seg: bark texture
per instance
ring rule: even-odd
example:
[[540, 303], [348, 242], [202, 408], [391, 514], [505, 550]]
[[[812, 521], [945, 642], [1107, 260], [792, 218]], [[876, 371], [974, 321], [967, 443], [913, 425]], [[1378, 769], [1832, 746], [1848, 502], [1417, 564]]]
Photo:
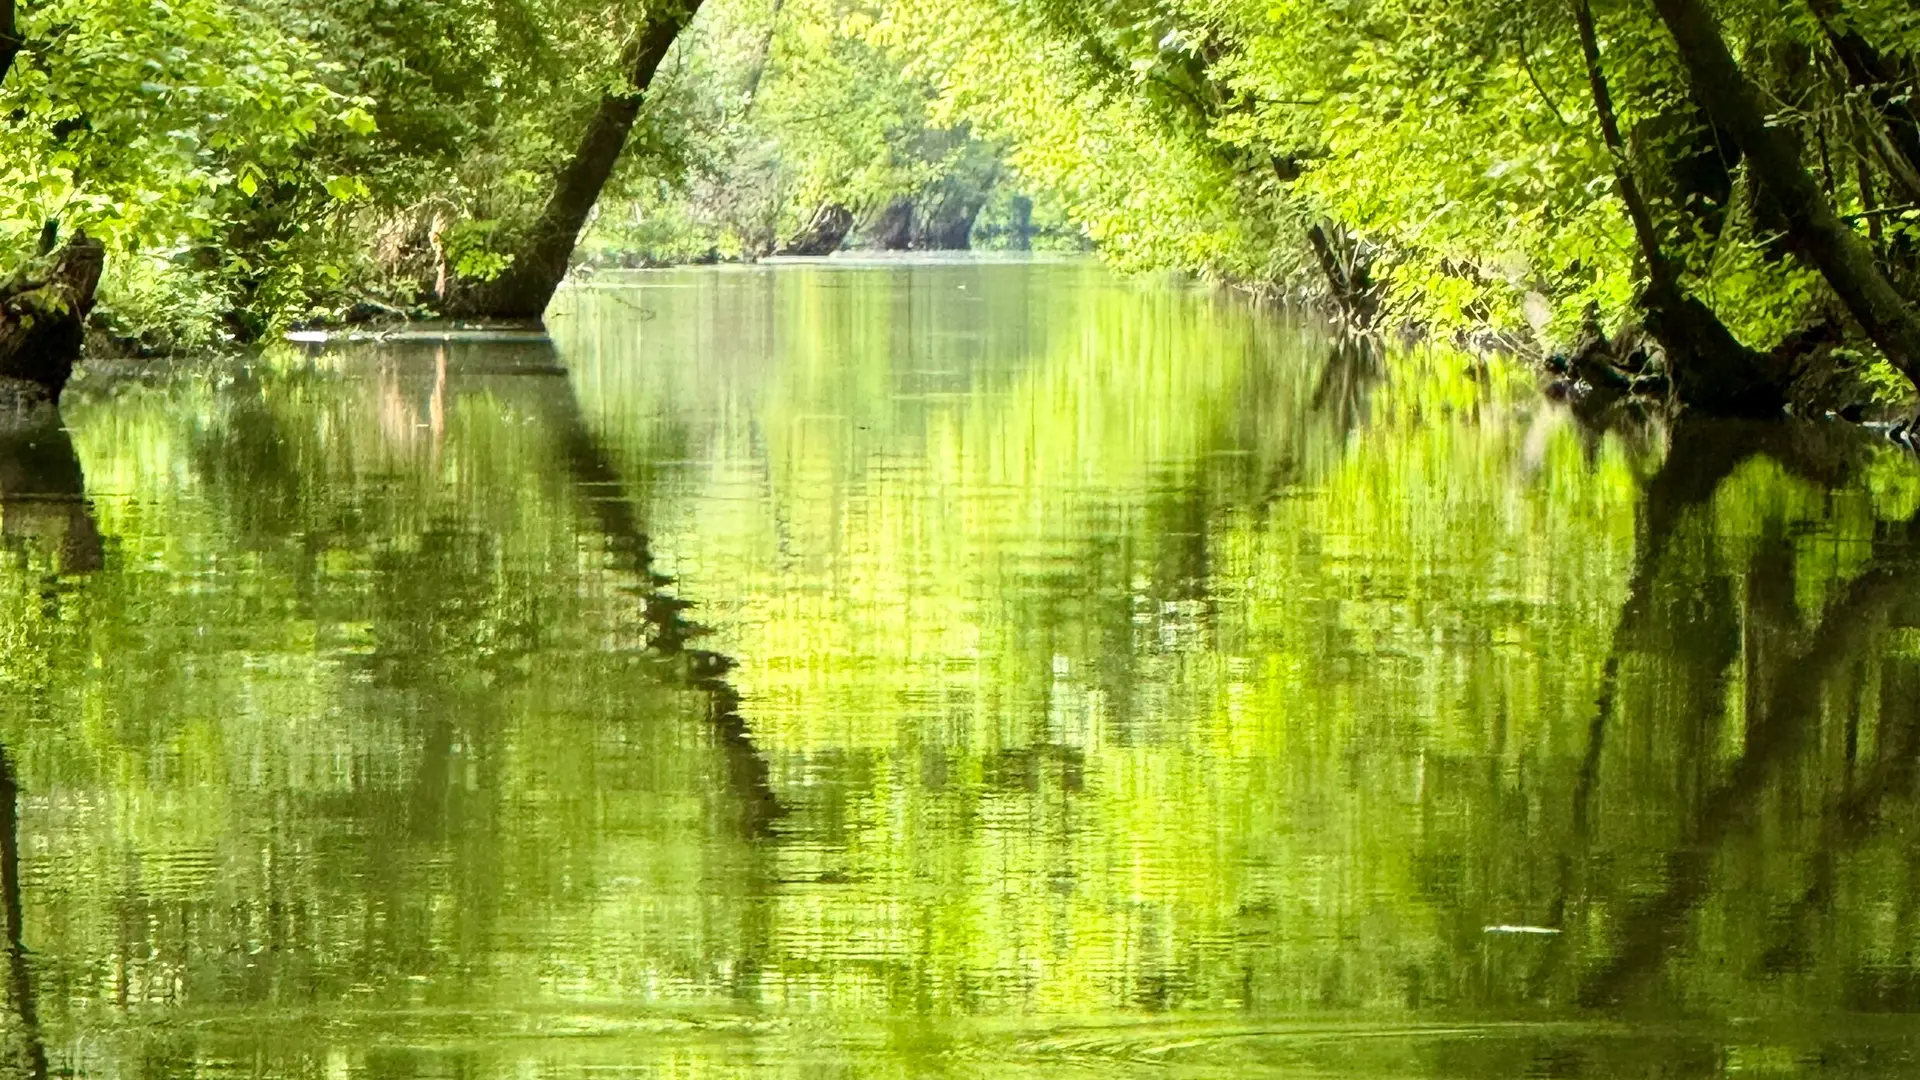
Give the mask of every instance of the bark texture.
[[83, 233], [76, 233], [44, 273], [17, 278], [0, 290], [0, 379], [32, 385], [55, 401], [65, 387], [80, 352], [86, 320], [92, 310], [104, 260], [104, 248]]
[[981, 176], [963, 174], [949, 177], [939, 185], [921, 196], [914, 215], [912, 246], [920, 250], [969, 250], [974, 226], [999, 178], [999, 169], [996, 164]]
[[539, 319], [565, 275], [580, 234], [620, 158], [658, 68], [676, 40], [700, 8], [701, 0], [665, 0], [664, 7], [651, 5], [644, 24], [623, 55], [622, 63], [628, 86], [604, 94], [572, 156], [558, 174], [553, 191], [537, 220], [520, 237], [507, 270], [489, 282], [453, 280], [441, 302], [449, 315], [509, 319]]
[[931, 212], [917, 215], [912, 246], [919, 250], [950, 251], [962, 251], [971, 249], [971, 236], [974, 225], [983, 206], [982, 197], [945, 203]]
[[1798, 145], [1784, 128], [1770, 126], [1756, 90], [1738, 67], [1704, 0], [1654, 0], [1655, 8], [1674, 39], [1695, 95], [1746, 157], [1752, 176], [1774, 198], [1796, 253], [1817, 268], [1860, 326], [1895, 366], [1912, 379], [1920, 375], [1920, 322], [1876, 264], [1868, 247], [1836, 214], [1802, 161]]

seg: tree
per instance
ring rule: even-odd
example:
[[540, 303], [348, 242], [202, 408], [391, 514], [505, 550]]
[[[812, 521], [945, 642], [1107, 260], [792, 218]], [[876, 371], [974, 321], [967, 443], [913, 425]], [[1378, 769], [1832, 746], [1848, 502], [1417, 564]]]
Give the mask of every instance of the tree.
[[640, 27], [622, 53], [622, 83], [604, 92], [574, 152], [555, 175], [552, 191], [538, 217], [511, 240], [505, 268], [489, 279], [456, 278], [440, 302], [449, 314], [517, 319], [539, 318], [566, 274], [575, 245], [626, 145], [661, 62], [700, 7], [701, 0], [664, 0], [664, 6], [650, 3]]
[[1896, 368], [1920, 382], [1920, 320], [1875, 264], [1871, 251], [1836, 214], [1805, 166], [1789, 133], [1770, 124], [1753, 88], [1734, 59], [1703, 0], [1654, 0], [1655, 6], [1674, 39], [1695, 93], [1738, 143], [1762, 187], [1770, 193], [1796, 249], [1817, 268], [1860, 325]]
[[335, 95], [317, 80], [318, 57], [249, 8], [203, 0], [166, 4], [53, 0], [23, 10], [7, 5], [8, 66], [0, 97], [8, 121], [0, 130], [0, 273], [8, 283], [0, 325], [0, 373], [29, 380], [56, 397], [66, 380], [97, 296], [115, 289], [115, 299], [135, 311], [149, 303], [210, 334], [228, 287], [260, 271], [259, 253], [211, 247], [263, 192], [288, 184], [304, 185], [333, 202], [301, 148], [324, 129], [350, 130], [362, 120], [356, 105]]
[[23, 44], [18, 32], [17, 19], [16, 0], [0, 0], [0, 84], [4, 82]]

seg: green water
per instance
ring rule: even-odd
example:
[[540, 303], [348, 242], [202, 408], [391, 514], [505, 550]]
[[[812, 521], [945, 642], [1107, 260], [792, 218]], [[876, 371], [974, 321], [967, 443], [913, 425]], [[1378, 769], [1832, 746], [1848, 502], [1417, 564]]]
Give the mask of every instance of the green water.
[[1585, 428], [1519, 372], [1413, 348], [1374, 354], [1224, 298], [1062, 263], [695, 270], [604, 280], [561, 296], [552, 341], [347, 345], [77, 384], [65, 423], [0, 439], [0, 740], [17, 783], [0, 858], [9, 927], [0, 1069], [70, 1077], [1350, 1077], [1898, 1077], [1920, 1068], [1920, 533], [1920, 465], [1841, 427]]

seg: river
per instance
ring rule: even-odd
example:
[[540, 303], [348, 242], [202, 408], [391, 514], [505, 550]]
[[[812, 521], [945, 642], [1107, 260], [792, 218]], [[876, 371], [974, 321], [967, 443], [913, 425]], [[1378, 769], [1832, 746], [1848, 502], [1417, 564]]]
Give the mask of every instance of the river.
[[0, 444], [0, 840], [8, 941], [0, 1071], [37, 1078], [1054, 1077], [1897, 1077], [1919, 1068], [1920, 467], [1891, 447], [1841, 425], [1582, 424], [1519, 367], [1419, 346], [1363, 347], [1200, 288], [1115, 278], [1090, 263], [990, 260], [712, 268], [602, 276], [561, 294], [544, 338], [304, 345], [77, 382], [64, 421]]

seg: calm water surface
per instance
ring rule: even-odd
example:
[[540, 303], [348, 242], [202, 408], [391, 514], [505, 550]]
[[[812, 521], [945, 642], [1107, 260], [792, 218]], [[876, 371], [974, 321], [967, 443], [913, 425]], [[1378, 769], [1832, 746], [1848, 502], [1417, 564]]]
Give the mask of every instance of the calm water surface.
[[1920, 523], [1920, 467], [1848, 429], [1699, 426], [1593, 434], [1516, 372], [1416, 350], [1378, 355], [1218, 298], [1065, 263], [715, 269], [604, 279], [560, 298], [552, 340], [286, 348], [245, 363], [77, 385], [59, 429], [0, 433], [0, 889], [7, 901], [0, 1067], [28, 1077], [689, 1077], [1897, 1077], [1920, 1070]]

